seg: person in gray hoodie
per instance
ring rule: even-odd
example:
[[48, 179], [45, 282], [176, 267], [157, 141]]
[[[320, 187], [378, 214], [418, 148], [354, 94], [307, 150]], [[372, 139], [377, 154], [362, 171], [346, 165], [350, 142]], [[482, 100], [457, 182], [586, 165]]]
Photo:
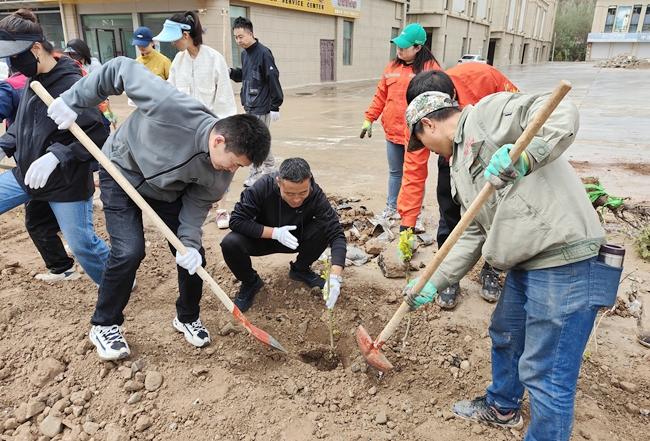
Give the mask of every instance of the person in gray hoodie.
[[[238, 168], [262, 163], [270, 150], [270, 133], [263, 123], [252, 115], [236, 115], [220, 120], [197, 100], [183, 93], [150, 72], [140, 63], [125, 57], [117, 57], [104, 65], [102, 69], [84, 78], [54, 101], [48, 109], [48, 114], [62, 130], [69, 128], [83, 109], [94, 107], [109, 96], [126, 93], [137, 107], [104, 144], [103, 151], [189, 250], [183, 256], [170, 246], [176, 258], [180, 294], [176, 303], [177, 314], [172, 324], [193, 346], [202, 347], [210, 342], [209, 334], [199, 317], [202, 281], [195, 273], [200, 264], [205, 266], [204, 250], [201, 244], [202, 226], [213, 203], [221, 199]], [[115, 360], [130, 356], [130, 350], [122, 332], [123, 311], [128, 302], [136, 272], [145, 254], [144, 232], [141, 211], [122, 189], [104, 169], [100, 169], [100, 186], [111, 250], [102, 281], [89, 335], [102, 360]]]

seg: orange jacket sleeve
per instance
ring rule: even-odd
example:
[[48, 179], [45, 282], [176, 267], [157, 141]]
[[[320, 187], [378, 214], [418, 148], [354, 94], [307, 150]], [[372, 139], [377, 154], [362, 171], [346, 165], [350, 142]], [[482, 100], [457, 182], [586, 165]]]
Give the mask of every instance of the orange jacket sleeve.
[[371, 122], [373, 122], [377, 120], [383, 112], [387, 97], [387, 93], [386, 78], [384, 71], [380, 80], [379, 80], [375, 94], [369, 107], [365, 113], [365, 118]]
[[430, 156], [430, 152], [427, 148], [423, 148], [412, 152], [405, 151], [404, 159], [403, 174], [401, 187], [397, 203], [397, 208], [401, 218], [401, 226], [414, 227], [421, 210], [424, 197], [426, 180], [428, 175], [428, 161]]
[[[428, 174], [428, 160], [430, 156], [430, 150], [423, 148], [413, 152], [405, 151], [402, 181], [397, 203], [397, 208], [401, 218], [401, 225], [407, 227], [414, 227], [421, 210], [424, 197], [426, 181]], [[440, 70], [440, 66], [435, 62], [429, 62], [424, 70]], [[407, 142], [410, 136], [410, 132], [407, 127], [405, 135]]]

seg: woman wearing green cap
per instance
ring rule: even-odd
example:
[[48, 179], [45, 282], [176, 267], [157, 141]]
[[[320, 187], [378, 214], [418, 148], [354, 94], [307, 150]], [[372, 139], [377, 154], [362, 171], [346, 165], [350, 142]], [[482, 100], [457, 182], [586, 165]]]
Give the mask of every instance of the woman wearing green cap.
[[397, 46], [397, 57], [387, 65], [378, 84], [376, 92], [370, 105], [366, 112], [360, 137], [372, 137], [372, 123], [380, 117], [387, 141], [387, 154], [389, 169], [388, 192], [386, 206], [380, 217], [388, 219], [398, 217], [397, 210], [397, 198], [400, 191], [405, 150], [404, 146], [408, 140], [405, 118], [405, 112], [407, 107], [406, 93], [410, 80], [417, 74], [423, 71], [441, 69], [435, 57], [425, 45], [426, 39], [426, 33], [423, 27], [416, 22], [405, 27], [399, 36], [390, 41]]

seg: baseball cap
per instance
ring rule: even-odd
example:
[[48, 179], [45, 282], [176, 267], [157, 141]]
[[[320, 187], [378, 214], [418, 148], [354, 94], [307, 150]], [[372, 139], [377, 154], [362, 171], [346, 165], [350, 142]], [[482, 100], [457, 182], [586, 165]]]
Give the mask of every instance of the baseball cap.
[[161, 42], [173, 42], [179, 40], [183, 37], [183, 31], [191, 31], [191, 26], [187, 24], [177, 22], [167, 19], [163, 25], [163, 29], [160, 34], [153, 38], [154, 39]]
[[457, 107], [449, 95], [445, 93], [437, 91], [429, 91], [418, 95], [408, 106], [406, 112], [406, 119], [410, 134], [409, 142], [407, 147], [407, 151], [413, 151], [421, 149], [423, 146], [414, 132], [415, 125], [424, 117], [431, 113], [444, 108]]
[[0, 29], [0, 57], [8, 57], [22, 53], [31, 48], [34, 43], [44, 41], [44, 36], [41, 34], [27, 34], [11, 33], [3, 29]]
[[405, 49], [415, 45], [423, 45], [426, 41], [426, 32], [422, 26], [418, 23], [413, 23], [406, 26], [402, 31], [400, 35], [390, 41], [395, 44], [400, 48]]
[[153, 36], [152, 31], [147, 27], [143, 26], [137, 28], [134, 32], [132, 42], [132, 46], [148, 46], [153, 40]]

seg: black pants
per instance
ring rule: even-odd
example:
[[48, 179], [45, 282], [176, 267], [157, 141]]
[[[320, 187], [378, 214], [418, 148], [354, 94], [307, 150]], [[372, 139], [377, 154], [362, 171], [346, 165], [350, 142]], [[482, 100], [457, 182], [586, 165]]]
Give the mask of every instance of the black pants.
[[222, 253], [225, 261], [229, 268], [238, 280], [246, 284], [250, 284], [254, 282], [257, 274], [251, 263], [251, 256], [261, 256], [279, 253], [291, 254], [298, 253], [294, 266], [298, 270], [307, 270], [320, 256], [327, 247], [328, 243], [323, 229], [315, 222], [305, 226], [300, 233], [296, 235], [299, 239], [299, 246], [296, 250], [292, 250], [272, 239], [252, 238], [236, 232], [231, 232], [225, 236], [221, 243]]
[[[93, 325], [121, 325], [124, 320], [123, 311], [129, 301], [133, 282], [140, 263], [145, 256], [145, 242], [141, 210], [137, 206], [105, 170], [100, 168], [100, 177], [101, 199], [103, 203], [107, 230], [110, 237], [111, 250], [102, 281], [94, 314], [91, 321]], [[178, 319], [182, 322], [187, 323], [195, 321], [199, 316], [203, 282], [197, 274], [190, 276], [185, 269], [177, 266], [179, 294], [176, 305]], [[171, 230], [176, 233], [180, 223], [179, 218], [182, 202], [180, 198], [173, 202], [166, 202], [150, 199], [146, 200]], [[202, 247], [199, 251], [203, 258], [202, 267], [206, 265], [204, 249]], [[171, 253], [175, 256], [176, 250], [170, 245]]]
[[[450, 166], [447, 160], [439, 155], [438, 162], [437, 199], [439, 207], [440, 218], [437, 236], [438, 247], [442, 246], [452, 231], [461, 219], [460, 206], [452, 199], [451, 188]], [[486, 261], [483, 267], [484, 269], [495, 270]]]
[[450, 166], [447, 160], [443, 157], [439, 155], [438, 162], [438, 175], [436, 195], [439, 207], [440, 219], [437, 236], [438, 247], [442, 246], [453, 229], [457, 225], [461, 218], [460, 207], [452, 198], [451, 189]]
[[25, 226], [33, 242], [45, 263], [48, 270], [55, 274], [60, 274], [71, 269], [74, 264], [74, 259], [70, 258], [65, 249], [62, 241], [58, 234], [60, 230], [57, 220], [47, 201], [31, 200], [25, 204]]

